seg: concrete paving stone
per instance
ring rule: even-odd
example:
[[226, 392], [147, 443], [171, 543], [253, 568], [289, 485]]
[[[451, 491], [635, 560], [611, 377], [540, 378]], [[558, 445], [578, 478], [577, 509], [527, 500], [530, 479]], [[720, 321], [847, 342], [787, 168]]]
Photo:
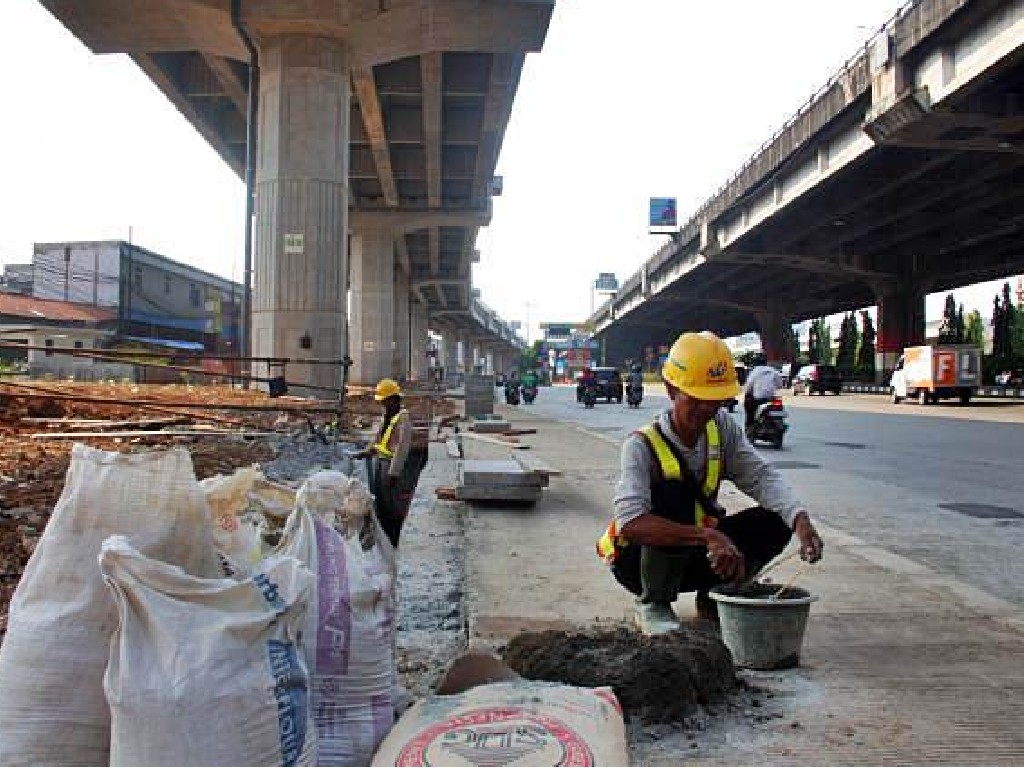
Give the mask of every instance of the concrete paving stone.
[[459, 464], [458, 473], [458, 485], [463, 486], [512, 486], [539, 487], [545, 484], [546, 478], [537, 473], [526, 471], [517, 461], [509, 460], [464, 460]]

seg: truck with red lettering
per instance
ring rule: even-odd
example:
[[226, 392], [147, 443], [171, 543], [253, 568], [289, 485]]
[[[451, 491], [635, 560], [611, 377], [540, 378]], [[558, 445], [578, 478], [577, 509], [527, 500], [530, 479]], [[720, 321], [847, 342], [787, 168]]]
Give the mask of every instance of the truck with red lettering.
[[890, 391], [893, 403], [899, 404], [903, 399], [914, 398], [922, 405], [945, 399], [959, 399], [961, 404], [967, 404], [981, 382], [981, 349], [974, 345], [952, 344], [918, 346], [905, 348], [890, 379]]

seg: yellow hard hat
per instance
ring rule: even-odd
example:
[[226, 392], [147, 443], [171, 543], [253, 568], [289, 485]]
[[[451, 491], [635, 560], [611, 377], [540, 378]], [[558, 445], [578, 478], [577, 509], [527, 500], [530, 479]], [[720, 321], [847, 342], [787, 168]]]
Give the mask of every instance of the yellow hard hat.
[[735, 397], [740, 390], [731, 352], [723, 341], [710, 331], [699, 332], [689, 332], [681, 334], [674, 343], [662, 368], [662, 376], [670, 384], [689, 396], [699, 400], [725, 400]]
[[374, 397], [376, 401], [382, 401], [392, 396], [402, 394], [399, 384], [394, 380], [390, 378], [384, 378], [379, 381], [375, 388]]

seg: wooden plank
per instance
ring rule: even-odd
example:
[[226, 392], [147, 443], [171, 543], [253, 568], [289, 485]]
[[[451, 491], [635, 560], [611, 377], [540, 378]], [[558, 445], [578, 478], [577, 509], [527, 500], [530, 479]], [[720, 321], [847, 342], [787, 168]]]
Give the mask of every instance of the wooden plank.
[[36, 433], [28, 436], [33, 439], [64, 439], [97, 438], [148, 437], [159, 436], [230, 437], [260, 437], [281, 436], [279, 432], [248, 431], [179, 430], [125, 430], [121, 431], [99, 432], [43, 433]]
[[530, 446], [521, 444], [514, 438], [501, 439], [487, 435], [477, 434], [468, 431], [460, 433], [462, 437], [482, 442], [498, 445], [512, 449], [529, 449]]

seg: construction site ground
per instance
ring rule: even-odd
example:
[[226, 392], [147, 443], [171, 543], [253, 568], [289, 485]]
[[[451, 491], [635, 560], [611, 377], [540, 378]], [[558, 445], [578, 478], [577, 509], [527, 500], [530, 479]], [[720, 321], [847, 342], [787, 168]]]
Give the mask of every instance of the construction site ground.
[[[801, 579], [801, 585], [821, 598], [812, 606], [800, 668], [775, 672], [739, 672], [745, 686], [731, 704], [676, 724], [654, 726], [632, 721], [628, 731], [635, 764], [1019, 764], [1024, 762], [1024, 614], [1020, 601], [1007, 601], [841, 527], [849, 519], [837, 514], [831, 524], [816, 519], [827, 545], [825, 561]], [[535, 409], [496, 407], [515, 429], [537, 431], [517, 439], [530, 455], [559, 470], [535, 506], [438, 501], [435, 491], [456, 481], [456, 461], [441, 442], [430, 442], [430, 460], [422, 476], [400, 550], [399, 666], [403, 681], [413, 694], [427, 693], [450, 660], [469, 644], [498, 650], [523, 630], [613, 628], [631, 624], [633, 603], [594, 555], [594, 542], [610, 516], [621, 437], [541, 415]], [[1, 616], [24, 562], [60, 491], [70, 440], [50, 441], [28, 436], [41, 428], [21, 418], [139, 418], [137, 411], [81, 403], [71, 410], [55, 401], [5, 398], [0, 439], [0, 573], [4, 573]], [[162, 444], [185, 442], [201, 477], [302, 449], [310, 440], [304, 416], [259, 411], [243, 418], [251, 428], [292, 433], [291, 443], [269, 438], [224, 439], [164, 438]], [[466, 458], [507, 459], [513, 450], [496, 439], [462, 438]], [[371, 401], [353, 405], [349, 429], [366, 428], [377, 409]], [[746, 505], [746, 498], [726, 485], [723, 499], [732, 510]], [[696, 622], [691, 598], [684, 595], [675, 608], [686, 621]], [[208, 392], [195, 392], [195, 400], [221, 416]], [[149, 438], [112, 438], [111, 448]], [[324, 457], [311, 454], [304, 460], [312, 470]], [[181, 388], [167, 391], [167, 401], [181, 401]], [[979, 548], [966, 554], [981, 560], [986, 553]], [[229, 393], [229, 398], [264, 397]]]
[[[638, 764], [1019, 764], [1024, 762], [1024, 615], [1022, 607], [817, 520], [828, 550], [823, 563], [801, 579], [801, 584], [821, 599], [812, 606], [799, 669], [738, 673], [753, 688], [733, 706], [675, 727], [631, 725], [630, 736], [633, 761]], [[520, 439], [532, 454], [561, 470], [536, 506], [476, 505], [431, 500], [431, 483], [451, 484], [455, 460], [439, 451], [432, 453], [430, 478], [419, 487], [415, 522], [402, 545], [403, 569], [417, 570], [413, 560], [432, 548], [433, 520], [450, 533], [437, 545], [450, 548], [463, 536], [464, 608], [468, 643], [497, 649], [522, 630], [589, 628], [630, 623], [634, 604], [594, 555], [594, 542], [607, 521], [619, 468], [619, 439], [518, 408], [496, 407], [517, 428], [535, 428], [537, 433]], [[506, 458], [511, 449], [468, 438], [462, 441], [467, 458]], [[733, 510], [749, 503], [737, 490], [724, 486], [724, 500]], [[680, 615], [696, 622], [691, 596], [683, 596], [675, 607]]]

